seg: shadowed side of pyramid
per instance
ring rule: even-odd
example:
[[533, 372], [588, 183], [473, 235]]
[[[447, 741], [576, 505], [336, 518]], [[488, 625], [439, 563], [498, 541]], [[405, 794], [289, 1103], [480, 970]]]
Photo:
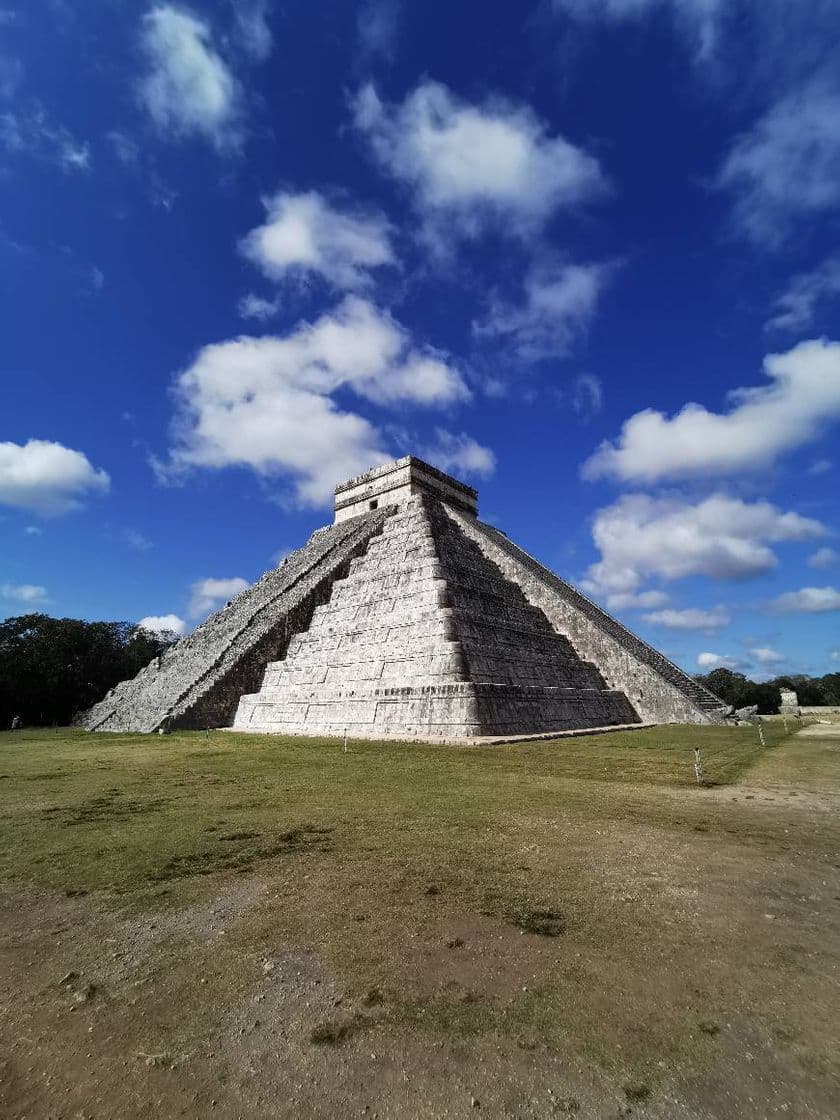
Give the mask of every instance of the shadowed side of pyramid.
[[529, 602], [542, 610], [555, 630], [566, 635], [580, 655], [597, 664], [608, 686], [621, 689], [644, 721], [652, 723], [721, 723], [730, 709], [723, 701], [598, 606], [570, 584], [542, 565], [496, 528], [474, 519], [464, 518], [459, 511], [449, 510], [449, 515], [488, 559], [492, 560], [507, 577], [518, 585]]

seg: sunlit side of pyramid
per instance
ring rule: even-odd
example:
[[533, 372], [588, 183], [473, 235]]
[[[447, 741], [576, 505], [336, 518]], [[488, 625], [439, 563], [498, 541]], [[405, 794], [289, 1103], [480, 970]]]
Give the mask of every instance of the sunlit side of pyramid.
[[100, 730], [151, 730], [174, 727], [231, 726], [239, 730], [311, 735], [336, 734], [373, 738], [468, 739], [525, 735], [652, 722], [717, 722], [726, 710], [719, 700], [599, 608], [512, 543], [505, 535], [478, 520], [476, 491], [412, 456], [372, 470], [337, 487], [335, 525], [317, 532], [307, 544], [132, 681], [124, 683], [79, 721]]

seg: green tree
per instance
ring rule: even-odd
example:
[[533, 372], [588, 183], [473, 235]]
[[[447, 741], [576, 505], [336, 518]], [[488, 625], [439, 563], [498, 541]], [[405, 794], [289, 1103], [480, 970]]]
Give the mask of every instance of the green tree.
[[831, 673], [824, 676], [820, 679], [820, 684], [823, 697], [822, 703], [827, 705], [836, 706], [840, 705], [840, 673]]
[[17, 715], [28, 725], [68, 724], [74, 713], [98, 701], [118, 682], [133, 676], [174, 639], [176, 635], [156, 635], [125, 622], [89, 622], [72, 619], [55, 619], [43, 614], [29, 614], [0, 622], [0, 727], [8, 727]]
[[755, 702], [749, 699], [754, 684], [744, 674], [722, 667], [713, 670], [705, 676], [700, 675], [695, 678], [726, 703], [738, 709]]

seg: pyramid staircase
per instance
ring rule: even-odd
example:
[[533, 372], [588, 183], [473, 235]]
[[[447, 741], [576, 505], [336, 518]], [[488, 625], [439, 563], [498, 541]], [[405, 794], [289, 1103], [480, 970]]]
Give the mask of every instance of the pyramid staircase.
[[353, 558], [364, 550], [370, 538], [382, 530], [388, 511], [379, 509], [316, 531], [304, 547], [288, 555], [285, 560], [211, 616], [191, 634], [171, 646], [133, 678], [120, 683], [97, 704], [76, 716], [73, 723], [90, 731], [141, 732], [227, 726], [231, 724], [241, 695], [259, 686], [267, 661], [282, 656], [291, 636], [307, 626], [313, 610], [329, 596], [334, 580], [344, 574]]

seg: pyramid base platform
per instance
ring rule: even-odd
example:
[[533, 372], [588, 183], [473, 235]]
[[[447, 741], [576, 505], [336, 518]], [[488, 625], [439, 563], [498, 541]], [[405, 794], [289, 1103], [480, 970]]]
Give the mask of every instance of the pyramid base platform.
[[609, 690], [561, 688], [459, 682], [416, 687], [297, 690], [293, 697], [286, 691], [273, 703], [270, 690], [242, 697], [232, 730], [313, 736], [346, 735], [352, 738], [441, 741], [546, 735], [614, 726], [638, 725], [641, 721], [623, 693]]
[[[615, 724], [602, 727], [590, 727], [565, 730], [547, 731], [516, 735], [478, 735], [466, 737], [431, 735], [398, 735], [347, 734], [348, 740], [365, 740], [385, 742], [415, 743], [432, 745], [477, 747], [535, 742], [604, 734], [615, 732], [637, 731], [660, 725], [650, 723], [634, 723], [630, 724]], [[335, 739], [339, 744], [343, 739], [343, 734], [310, 731], [302, 732], [287, 731], [282, 734], [294, 738], [310, 738], [314, 740]], [[265, 732], [255, 728], [223, 727], [215, 730], [228, 733], [261, 734], [281, 734], [276, 732]]]

